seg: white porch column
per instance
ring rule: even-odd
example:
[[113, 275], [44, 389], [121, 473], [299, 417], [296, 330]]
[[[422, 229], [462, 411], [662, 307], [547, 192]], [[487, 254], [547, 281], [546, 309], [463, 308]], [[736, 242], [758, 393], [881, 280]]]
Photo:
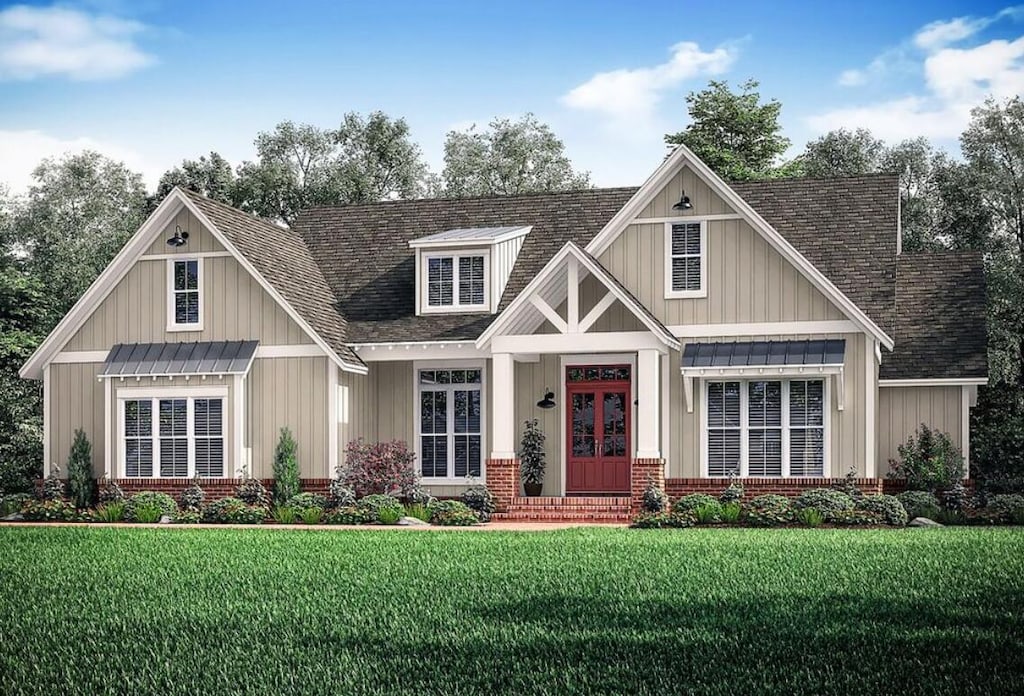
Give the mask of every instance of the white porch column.
[[645, 349], [638, 351], [637, 376], [637, 398], [638, 402], [636, 431], [637, 435], [636, 459], [661, 459], [660, 436], [659, 438], [661, 419], [660, 369], [661, 355], [657, 350]]
[[491, 414], [492, 422], [492, 459], [515, 459], [514, 384], [514, 362], [512, 353], [493, 353], [492, 358]]

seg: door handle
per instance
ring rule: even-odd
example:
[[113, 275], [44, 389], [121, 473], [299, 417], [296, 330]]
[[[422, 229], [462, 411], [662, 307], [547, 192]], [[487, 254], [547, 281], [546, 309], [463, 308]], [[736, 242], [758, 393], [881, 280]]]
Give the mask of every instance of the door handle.
[[603, 456], [603, 440], [595, 438], [595, 444], [597, 457], [600, 458]]

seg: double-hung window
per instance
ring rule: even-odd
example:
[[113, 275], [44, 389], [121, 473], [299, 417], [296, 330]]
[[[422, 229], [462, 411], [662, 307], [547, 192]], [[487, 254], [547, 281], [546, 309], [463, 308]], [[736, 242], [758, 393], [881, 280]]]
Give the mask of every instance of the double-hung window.
[[424, 291], [426, 311], [446, 311], [466, 309], [486, 309], [488, 302], [487, 256], [478, 253], [466, 253], [449, 255], [429, 255], [425, 257], [425, 286]]
[[425, 479], [458, 479], [471, 476], [477, 478], [482, 477], [482, 370], [475, 369], [422, 369], [417, 372], [417, 383], [419, 394], [419, 438], [420, 472]]
[[202, 259], [170, 259], [168, 263], [169, 288], [168, 293], [168, 330], [175, 331], [196, 331], [202, 329]]
[[706, 297], [706, 221], [681, 221], [665, 223], [666, 286], [665, 291], [666, 298]]
[[191, 397], [157, 398], [146, 397], [122, 399], [122, 444], [124, 475], [129, 478], [190, 478], [197, 475], [206, 478], [219, 478], [225, 476], [224, 436], [224, 398], [195, 398]]
[[733, 475], [756, 477], [817, 477], [825, 475], [825, 389], [823, 380], [752, 380], [748, 381], [710, 381], [706, 383], [706, 416], [705, 449], [707, 475], [714, 477]]

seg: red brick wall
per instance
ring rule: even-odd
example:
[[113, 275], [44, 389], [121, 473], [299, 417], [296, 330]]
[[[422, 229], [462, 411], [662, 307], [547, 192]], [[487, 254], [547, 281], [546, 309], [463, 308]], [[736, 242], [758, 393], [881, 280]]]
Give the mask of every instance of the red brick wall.
[[664, 474], [665, 468], [665, 460], [659, 459], [637, 459], [632, 462], [630, 478], [631, 484], [631, 509], [634, 514], [641, 512], [643, 495], [648, 485], [649, 481], [653, 480], [656, 485], [664, 489], [666, 482]]
[[[177, 499], [185, 488], [191, 484], [192, 479], [182, 478], [163, 479], [157, 478], [142, 479], [136, 478], [115, 479], [126, 495], [146, 491], [163, 492]], [[206, 495], [206, 500], [214, 500], [234, 495], [234, 488], [240, 483], [242, 479], [226, 478], [220, 479], [201, 479], [200, 484]], [[310, 492], [326, 495], [331, 479], [301, 479], [301, 491]], [[269, 491], [273, 489], [273, 479], [262, 479], [263, 483]]]
[[519, 459], [487, 459], [486, 466], [487, 485], [495, 499], [495, 503], [498, 512], [506, 512], [514, 499], [520, 492]]

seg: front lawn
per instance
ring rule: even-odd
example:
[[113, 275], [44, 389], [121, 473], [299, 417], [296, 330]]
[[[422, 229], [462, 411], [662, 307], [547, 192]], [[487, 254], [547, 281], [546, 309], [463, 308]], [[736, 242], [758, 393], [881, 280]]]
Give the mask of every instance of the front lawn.
[[1024, 531], [1018, 529], [858, 530], [700, 530], [658, 531], [583, 529], [547, 533], [365, 532], [79, 528], [0, 528], [0, 694], [501, 693], [751, 693], [1024, 694]]

